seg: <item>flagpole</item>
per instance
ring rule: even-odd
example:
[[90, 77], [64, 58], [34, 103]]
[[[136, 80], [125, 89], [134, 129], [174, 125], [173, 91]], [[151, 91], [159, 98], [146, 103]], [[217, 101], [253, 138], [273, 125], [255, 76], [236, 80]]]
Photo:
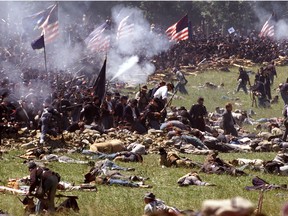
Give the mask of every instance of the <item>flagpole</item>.
[[45, 70], [48, 77], [48, 83], [49, 81], [50, 74], [48, 74], [47, 65], [46, 53], [45, 40], [45, 36], [44, 39], [44, 56]]
[[[107, 83], [105, 83], [105, 91], [104, 96], [102, 100], [102, 104], [105, 99], [108, 89], [109, 83], [110, 83], [108, 79]], [[105, 60], [103, 61], [106, 61], [106, 70], [105, 68], [106, 72], [107, 75], [107, 49], [105, 55]], [[106, 77], [107, 79], [107, 76]]]
[[44, 45], [44, 55], [45, 69], [46, 73], [48, 73], [47, 69], [47, 65], [46, 54], [46, 49]]

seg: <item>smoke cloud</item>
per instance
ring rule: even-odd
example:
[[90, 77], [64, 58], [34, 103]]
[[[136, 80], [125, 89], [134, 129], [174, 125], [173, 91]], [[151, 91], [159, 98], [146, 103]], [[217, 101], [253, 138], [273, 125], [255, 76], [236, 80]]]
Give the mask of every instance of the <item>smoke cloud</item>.
[[[162, 35], [150, 31], [150, 23], [145, 19], [142, 11], [136, 8], [117, 6], [112, 9], [112, 22], [115, 23], [116, 30], [112, 36], [114, 39], [112, 47], [108, 55], [108, 80], [110, 76], [112, 81], [116, 80], [123, 82], [136, 84], [145, 83], [147, 80], [148, 76], [155, 72], [155, 66], [149, 61], [152, 57], [160, 53], [169, 49], [170, 44], [166, 35]], [[133, 25], [132, 31], [123, 36], [124, 37], [117, 38], [117, 28], [123, 20], [127, 18], [127, 25]]]
[[[82, 71], [93, 74], [101, 68], [106, 53], [89, 53], [84, 41], [95, 28], [104, 23], [107, 15], [98, 16], [97, 20], [87, 16], [88, 11], [90, 6], [89, 2], [82, 3], [60, 2], [58, 7], [59, 25], [59, 30], [60, 36], [54, 42], [46, 45], [47, 63], [48, 75], [45, 71], [44, 62], [44, 54], [43, 50], [32, 50], [30, 43], [41, 35], [41, 30], [27, 31], [28, 26], [23, 25], [23, 18], [27, 17], [46, 9], [55, 2], [11, 2], [2, 2], [0, 12], [5, 12], [7, 16], [0, 15], [1, 45], [0, 58], [4, 56], [6, 60], [0, 62], [1, 69], [4, 75], [14, 82], [19, 82], [18, 91], [18, 97], [23, 96], [32, 92], [30, 88], [34, 88], [35, 92], [42, 98], [52, 94], [55, 89], [51, 89], [48, 77], [50, 71], [65, 73], [71, 77], [80, 70], [78, 69], [85, 67]], [[132, 84], [136, 84], [145, 83], [149, 75], [155, 73], [155, 68], [151, 61], [152, 57], [161, 53], [169, 49], [171, 45], [166, 35], [152, 32], [150, 24], [146, 19], [142, 11], [138, 8], [126, 7], [122, 5], [118, 5], [111, 9], [110, 14], [112, 25], [110, 36], [112, 38], [110, 50], [107, 54], [107, 80], [113, 82], [122, 82]], [[121, 22], [127, 16], [127, 23], [133, 24], [133, 30], [125, 36], [119, 38], [117, 35], [117, 30]], [[42, 78], [31, 85], [22, 82], [25, 78], [23, 74], [24, 71], [35, 71], [41, 74]], [[17, 53], [17, 57], [12, 55]]]

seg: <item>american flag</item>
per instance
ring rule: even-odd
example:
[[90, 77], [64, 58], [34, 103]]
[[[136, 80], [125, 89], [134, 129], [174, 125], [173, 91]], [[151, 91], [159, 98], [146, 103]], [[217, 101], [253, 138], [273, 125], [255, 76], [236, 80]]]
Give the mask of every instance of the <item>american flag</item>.
[[51, 9], [45, 21], [38, 27], [42, 29], [42, 34], [44, 34], [45, 42], [45, 44], [47, 44], [53, 41], [59, 34], [59, 30], [58, 13], [58, 4], [55, 4]]
[[272, 20], [274, 16], [274, 13], [272, 13], [268, 20], [265, 22], [259, 34], [260, 39], [261, 38], [266, 37], [273, 37], [275, 33], [274, 30], [274, 25]]
[[106, 21], [105, 23], [101, 25], [91, 32], [87, 38], [85, 40], [86, 46], [87, 44], [87, 49], [88, 49], [92, 52], [106, 52], [109, 50], [110, 46], [110, 35], [106, 33], [106, 30], [110, 29], [110, 21]]
[[134, 23], [131, 23], [131, 16], [129, 15], [127, 16], [121, 20], [121, 21], [118, 26], [117, 33], [117, 40], [119, 40], [123, 38], [127, 38], [128, 36], [132, 36], [131, 35], [134, 31]]
[[39, 29], [42, 24], [44, 23], [48, 16], [50, 12], [54, 5], [51, 5], [46, 9], [39, 12], [23, 18], [22, 20], [22, 24], [24, 29], [25, 30], [29, 32], [29, 31]]
[[173, 25], [169, 27], [166, 31], [166, 33], [170, 41], [178, 41], [185, 40], [189, 39], [188, 19], [188, 15], [186, 15], [177, 22]]

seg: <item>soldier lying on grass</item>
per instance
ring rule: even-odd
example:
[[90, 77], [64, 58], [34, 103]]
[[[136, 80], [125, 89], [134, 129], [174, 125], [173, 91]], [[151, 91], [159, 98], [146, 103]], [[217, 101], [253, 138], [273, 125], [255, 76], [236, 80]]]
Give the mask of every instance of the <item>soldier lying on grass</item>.
[[233, 166], [227, 163], [223, 160], [218, 157], [218, 153], [217, 151], [213, 151], [215, 152], [211, 153], [207, 156], [205, 161], [203, 165], [200, 170], [200, 172], [218, 174], [228, 174], [234, 176], [248, 175], [246, 173], [242, 171], [237, 169]]
[[197, 172], [189, 172], [189, 173], [185, 175], [180, 178], [179, 178], [177, 182], [179, 186], [187, 186], [191, 185], [204, 186], [216, 186], [215, 184], [209, 183], [202, 181], [200, 177]]
[[198, 167], [200, 168], [202, 164], [195, 162], [194, 163], [191, 159], [185, 158], [180, 158], [180, 157], [177, 153], [173, 152], [169, 152], [167, 153], [165, 149], [161, 147], [159, 150], [160, 158], [160, 160], [159, 161], [161, 166], [170, 167], [172, 166], [181, 167], [191, 168]]

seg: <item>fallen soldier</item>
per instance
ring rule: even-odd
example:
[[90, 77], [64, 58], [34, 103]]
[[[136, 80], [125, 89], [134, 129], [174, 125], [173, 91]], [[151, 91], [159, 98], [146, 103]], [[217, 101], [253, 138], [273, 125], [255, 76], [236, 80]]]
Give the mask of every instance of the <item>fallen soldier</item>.
[[55, 154], [50, 154], [46, 155], [40, 155], [39, 157], [41, 160], [50, 162], [55, 161], [62, 163], [70, 163], [83, 164], [87, 164], [90, 162], [86, 161], [76, 160], [67, 156], [61, 155], [63, 156], [59, 156]]
[[160, 129], [161, 130], [171, 130], [173, 128], [177, 128], [181, 130], [189, 130], [189, 127], [181, 122], [182, 121], [174, 120], [170, 120], [172, 121], [167, 121], [161, 124]]
[[173, 166], [180, 167], [192, 168], [197, 167], [201, 167], [202, 164], [196, 163], [198, 162], [194, 162], [190, 159], [186, 158], [180, 158], [178, 154], [174, 152], [168, 152], [168, 154], [164, 148], [160, 148], [159, 151], [160, 156], [160, 160], [159, 161], [161, 166], [169, 167]]
[[287, 186], [286, 184], [280, 185], [271, 184], [262, 179], [257, 176], [253, 178], [252, 181], [253, 186], [246, 186], [245, 189], [249, 191], [252, 190], [267, 190], [278, 189], [287, 190]]
[[95, 180], [96, 185], [97, 184], [114, 185], [130, 187], [150, 188], [153, 186], [149, 185], [145, 185], [143, 181], [137, 182], [135, 182], [131, 180], [115, 178], [114, 176], [109, 177], [105, 176], [97, 176]]
[[131, 171], [132, 171], [136, 170], [134, 168], [130, 168], [124, 167], [119, 166], [112, 161], [107, 159], [99, 161], [97, 161], [95, 165], [95, 168], [115, 170]]
[[84, 150], [83, 149], [82, 154], [87, 155], [93, 155], [88, 158], [92, 160], [102, 159], [106, 159], [113, 160], [117, 155], [117, 153], [114, 153], [108, 154], [97, 151]]
[[253, 203], [252, 203], [248, 200], [244, 199], [240, 197], [234, 197], [236, 198], [221, 200], [205, 200], [202, 204], [201, 212], [200, 215], [203, 216], [252, 216], [255, 210]]
[[207, 156], [205, 161], [203, 165], [200, 170], [200, 172], [208, 173], [209, 174], [213, 173], [214, 174], [228, 174], [234, 176], [248, 175], [246, 173], [242, 171], [237, 169], [233, 166], [227, 163], [218, 157], [218, 152], [213, 152]]
[[122, 151], [124, 152], [119, 152], [117, 155], [114, 159], [114, 161], [129, 162], [138, 162], [142, 163], [143, 161], [143, 157], [139, 154], [127, 151]]
[[96, 178], [100, 176], [108, 178], [118, 179], [123, 180], [140, 181], [143, 181], [149, 179], [139, 176], [129, 175], [125, 175], [119, 172], [114, 170], [110, 170], [106, 168], [100, 168], [94, 167], [96, 168], [92, 168], [88, 173], [84, 175], [84, 183], [89, 183], [95, 180], [96, 180]]
[[128, 168], [119, 166], [112, 161], [105, 159], [106, 160], [97, 161], [94, 167], [90, 169], [90, 170], [88, 173], [84, 175], [85, 178], [84, 183], [88, 183], [95, 180], [96, 176], [100, 174], [105, 171], [105, 173], [109, 171], [107, 170], [118, 170], [129, 171], [133, 171], [136, 169], [132, 168]]
[[192, 146], [195, 148], [202, 150], [208, 150], [208, 149], [203, 143], [201, 139], [204, 139], [204, 137], [199, 130], [197, 131], [194, 130], [193, 133], [198, 135], [198, 137], [193, 135], [182, 134], [182, 131], [176, 130], [174, 131], [172, 131], [168, 132], [167, 137], [174, 142], [174, 146], [178, 148], [181, 148], [187, 146]]
[[99, 152], [95, 152], [87, 150], [83, 150], [82, 153], [83, 154], [93, 155], [92, 156], [88, 158], [93, 160], [98, 159], [107, 159], [116, 161], [127, 162], [143, 162], [143, 156], [142, 158], [141, 154], [135, 153], [131, 151], [123, 151], [115, 153], [107, 154]]
[[51, 150], [45, 147], [35, 147], [37, 148], [28, 149], [25, 154], [20, 155], [19, 157], [23, 159], [27, 159], [28, 160], [38, 158], [41, 156], [39, 155], [47, 154], [51, 153]]
[[278, 152], [274, 159], [269, 161], [265, 161], [264, 164], [264, 168], [265, 172], [273, 174], [283, 174], [287, 175], [288, 171], [288, 154], [280, 151], [281, 152]]
[[178, 179], [177, 183], [178, 183], [179, 186], [198, 185], [196, 186], [216, 186], [215, 184], [207, 183], [208, 182], [203, 182], [198, 174], [199, 173], [193, 172], [191, 172], [187, 174]]
[[241, 166], [241, 170], [249, 167], [250, 168], [254, 170], [261, 170], [263, 169], [263, 165], [264, 161], [260, 159], [248, 159], [242, 158], [238, 158], [236, 159], [231, 160], [233, 161], [229, 161], [229, 163], [236, 167], [237, 166]]
[[60, 181], [58, 184], [57, 189], [63, 191], [70, 191], [75, 190], [80, 191], [93, 192], [97, 192], [97, 189], [95, 185], [86, 184], [76, 185], [73, 183], [72, 184], [67, 182]]
[[165, 202], [159, 199], [156, 199], [155, 195], [152, 193], [147, 193], [146, 195], [145, 193], [144, 200], [145, 204], [146, 204], [144, 208], [144, 215], [146, 216], [155, 215], [166, 215], [175, 216], [180, 215], [180, 211], [176, 208], [175, 207], [171, 207], [165, 204]]
[[136, 153], [142, 155], [148, 154], [147, 153], [144, 145], [140, 144], [135, 142], [136, 143], [132, 143], [127, 146], [127, 150], [131, 152]]

